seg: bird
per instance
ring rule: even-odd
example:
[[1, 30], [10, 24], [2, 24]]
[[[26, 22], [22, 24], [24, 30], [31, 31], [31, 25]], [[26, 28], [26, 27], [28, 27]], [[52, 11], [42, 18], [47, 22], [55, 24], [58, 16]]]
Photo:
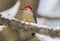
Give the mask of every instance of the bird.
[[35, 17], [33, 12], [32, 11], [32, 7], [27, 5], [28, 6], [24, 6], [24, 8], [20, 10], [23, 10], [23, 21], [26, 22], [33, 23], [37, 23], [36, 17]]

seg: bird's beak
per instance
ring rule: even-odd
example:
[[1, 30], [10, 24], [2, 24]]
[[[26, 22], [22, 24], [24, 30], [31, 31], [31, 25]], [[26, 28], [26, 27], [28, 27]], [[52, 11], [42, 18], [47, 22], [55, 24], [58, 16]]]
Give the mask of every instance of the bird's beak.
[[23, 10], [25, 9], [21, 9], [19, 10]]

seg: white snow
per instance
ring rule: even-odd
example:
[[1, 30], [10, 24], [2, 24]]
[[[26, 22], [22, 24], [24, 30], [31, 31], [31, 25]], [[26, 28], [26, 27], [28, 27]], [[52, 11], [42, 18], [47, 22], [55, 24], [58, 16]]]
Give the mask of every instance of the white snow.
[[46, 22], [46, 18], [38, 18], [37, 16], [36, 20], [37, 18], [37, 24], [40, 25], [45, 23]]
[[60, 38], [57, 37], [53, 38], [47, 35], [43, 35], [36, 33], [35, 35], [38, 40], [45, 41], [60, 41]]
[[53, 19], [41, 18], [37, 18], [37, 26], [40, 27], [42, 26], [44, 28], [45, 27], [51, 29], [53, 28], [55, 30], [60, 30], [60, 19]]
[[12, 19], [16, 19], [14, 18], [18, 11], [20, 5], [20, 1], [18, 0], [14, 6], [13, 7], [1, 12], [0, 13], [4, 19], [5, 18], [6, 18], [10, 20]]
[[[52, 27], [49, 27], [49, 26], [37, 23], [36, 25], [36, 23], [32, 23], [31, 21], [31, 23], [22, 21], [19, 22], [30, 25], [35, 26], [39, 28], [42, 28], [40, 27], [45, 28], [52, 29]], [[19, 20], [18, 19], [18, 21], [19, 21]]]
[[0, 25], [0, 31], [2, 31], [5, 26], [6, 25]]
[[56, 28], [55, 26], [53, 30], [60, 30], [60, 26], [56, 26]]
[[26, 23], [24, 21], [20, 21], [22, 23]]
[[25, 22], [25, 24], [31, 24], [29, 22]]

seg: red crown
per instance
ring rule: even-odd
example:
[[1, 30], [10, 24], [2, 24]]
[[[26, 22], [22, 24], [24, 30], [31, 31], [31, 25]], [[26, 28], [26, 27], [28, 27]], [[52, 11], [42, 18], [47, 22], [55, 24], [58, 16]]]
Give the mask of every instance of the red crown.
[[30, 6], [25, 6], [24, 9], [27, 8], [31, 9], [32, 11], [32, 7]]

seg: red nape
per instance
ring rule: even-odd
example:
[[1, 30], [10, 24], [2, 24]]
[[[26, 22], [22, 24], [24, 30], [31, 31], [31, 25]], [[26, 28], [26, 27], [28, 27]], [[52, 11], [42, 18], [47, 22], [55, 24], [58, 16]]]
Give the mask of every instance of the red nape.
[[31, 9], [32, 11], [32, 7], [30, 6], [25, 6], [24, 9], [27, 8]]

